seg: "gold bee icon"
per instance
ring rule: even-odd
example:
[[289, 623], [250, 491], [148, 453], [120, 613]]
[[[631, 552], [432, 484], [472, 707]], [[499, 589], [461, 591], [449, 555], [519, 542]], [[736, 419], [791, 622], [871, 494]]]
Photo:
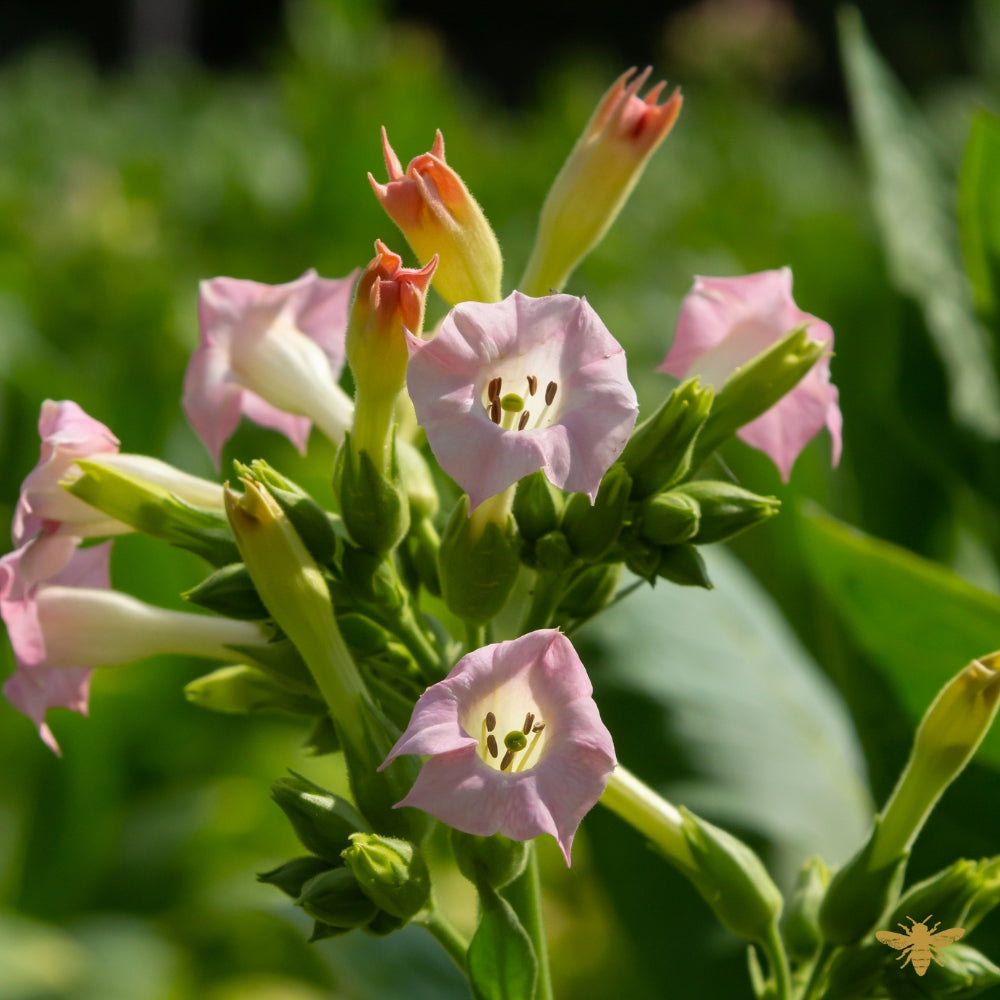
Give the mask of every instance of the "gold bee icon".
[[940, 922], [934, 924], [933, 928], [928, 928], [927, 924], [933, 913], [919, 923], [907, 916], [912, 926], [908, 928], [901, 923], [897, 924], [904, 929], [902, 934], [889, 931], [877, 931], [875, 936], [878, 941], [902, 952], [898, 959], [906, 958], [901, 968], [911, 963], [917, 975], [923, 976], [927, 970], [932, 958], [937, 964], [942, 965], [938, 957], [938, 952], [963, 936], [965, 932], [963, 928], [953, 928], [937, 932]]

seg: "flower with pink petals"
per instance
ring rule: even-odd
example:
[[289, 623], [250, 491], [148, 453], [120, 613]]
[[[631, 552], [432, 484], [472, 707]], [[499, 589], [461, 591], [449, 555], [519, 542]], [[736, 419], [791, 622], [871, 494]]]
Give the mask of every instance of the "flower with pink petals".
[[46, 400], [42, 405], [38, 425], [41, 444], [39, 462], [23, 482], [12, 525], [12, 539], [15, 546], [31, 545], [23, 559], [33, 564], [31, 573], [39, 579], [53, 575], [66, 563], [80, 539], [101, 537], [132, 532], [130, 526], [107, 515], [69, 493], [63, 486], [80, 477], [79, 462], [85, 461], [113, 467], [122, 472], [163, 487], [194, 507], [222, 510], [222, 491], [219, 485], [185, 473], [157, 459], [141, 455], [119, 453], [119, 441], [107, 426], [90, 416], [75, 402]]
[[516, 292], [494, 304], [465, 302], [446, 315], [437, 336], [427, 343], [411, 336], [407, 383], [419, 423], [425, 428], [429, 444], [442, 468], [469, 494], [471, 509], [539, 469], [559, 488], [587, 494], [593, 501], [605, 472], [620, 455], [634, 426], [638, 410], [636, 395], [628, 379], [624, 351], [585, 299], [567, 295], [554, 295], [535, 299]]
[[501, 296], [502, 258], [499, 244], [483, 212], [460, 177], [446, 162], [443, 135], [438, 130], [431, 151], [414, 158], [404, 171], [382, 128], [383, 154], [389, 177], [388, 184], [381, 184], [368, 174], [373, 191], [387, 213], [399, 227], [422, 264], [427, 265], [436, 253], [440, 259], [432, 281], [440, 295], [451, 305], [468, 300], [494, 302]]
[[483, 647], [463, 656], [445, 679], [427, 689], [417, 702], [408, 727], [391, 751], [382, 767], [401, 754], [429, 755], [410, 793], [397, 805], [418, 807], [458, 830], [485, 837], [499, 832], [515, 840], [527, 840], [546, 833], [555, 837], [569, 866], [572, 841], [583, 817], [600, 798], [616, 763], [612, 737], [600, 718], [586, 671], [570, 641], [557, 629], [543, 629], [513, 640]]
[[800, 309], [792, 298], [792, 272], [786, 268], [730, 278], [696, 278], [692, 291], [684, 298], [673, 343], [659, 370], [681, 378], [696, 376], [719, 389], [731, 373], [797, 328], [806, 325], [810, 341], [825, 344], [828, 349], [797, 386], [766, 412], [737, 431], [739, 438], [768, 455], [775, 463], [784, 481], [788, 480], [793, 464], [804, 447], [825, 425], [832, 438], [832, 463], [835, 467], [840, 459], [842, 422], [837, 390], [830, 380], [830, 358], [835, 334], [827, 323]]
[[265, 627], [258, 623], [159, 608], [110, 589], [109, 563], [112, 542], [78, 550], [78, 539], [69, 539], [60, 564], [55, 563], [52, 552], [44, 567], [33, 557], [33, 542], [0, 558], [0, 615], [6, 625], [18, 668], [3, 685], [3, 692], [13, 706], [34, 721], [44, 742], [57, 754], [60, 748], [46, 722], [47, 709], [61, 706], [86, 715], [90, 675], [94, 667], [120, 665], [150, 656], [170, 653], [228, 660], [235, 656], [237, 648], [264, 644], [268, 638]]
[[236, 429], [241, 415], [284, 434], [303, 453], [312, 423], [338, 444], [352, 421], [353, 405], [338, 383], [344, 360], [346, 327], [355, 274], [342, 279], [322, 279], [312, 269], [294, 281], [276, 286], [222, 276], [201, 282], [199, 298], [200, 345], [194, 353], [185, 374], [183, 404], [190, 423], [219, 465], [223, 446]]

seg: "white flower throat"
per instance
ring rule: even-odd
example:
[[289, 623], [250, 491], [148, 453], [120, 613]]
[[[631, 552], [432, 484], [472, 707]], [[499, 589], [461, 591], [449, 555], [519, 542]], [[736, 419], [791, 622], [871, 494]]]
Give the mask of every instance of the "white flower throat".
[[492, 422], [508, 430], [522, 431], [546, 426], [554, 421], [555, 415], [551, 409], [558, 393], [558, 382], [549, 380], [541, 393], [537, 375], [529, 374], [525, 380], [524, 395], [514, 392], [504, 392], [504, 378], [498, 374], [487, 383], [483, 405]]
[[546, 725], [538, 719], [534, 712], [528, 711], [521, 722], [508, 729], [507, 725], [499, 726], [497, 716], [492, 710], [482, 718], [480, 740], [480, 752], [483, 760], [496, 770], [507, 772], [520, 772], [531, 768], [540, 760], [545, 740], [543, 734]]

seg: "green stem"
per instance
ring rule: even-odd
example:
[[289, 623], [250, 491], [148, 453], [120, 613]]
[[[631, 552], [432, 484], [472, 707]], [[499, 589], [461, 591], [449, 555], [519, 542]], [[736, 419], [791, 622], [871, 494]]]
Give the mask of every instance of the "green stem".
[[535, 1000], [553, 1000], [553, 995], [549, 960], [541, 906], [541, 889], [535, 844], [528, 844], [527, 862], [524, 872], [504, 889], [502, 894], [514, 910], [532, 943], [538, 964], [538, 976]]
[[467, 621], [465, 622], [466, 632], [466, 650], [469, 652], [482, 647], [485, 643], [485, 633], [484, 626]]
[[467, 963], [468, 941], [460, 933], [436, 908], [432, 908], [425, 916], [419, 917], [414, 921], [427, 929], [441, 945], [455, 963], [463, 972], [467, 972]]
[[834, 946], [824, 941], [813, 963], [810, 975], [801, 995], [802, 1000], [808, 1000], [819, 995], [818, 991], [828, 968], [834, 952]]
[[791, 977], [787, 954], [781, 937], [776, 919], [769, 928], [767, 938], [763, 945], [767, 953], [770, 967], [775, 980], [776, 994], [777, 1000], [791, 1000]]
[[537, 572], [532, 593], [532, 599], [521, 626], [521, 634], [544, 628], [549, 627], [565, 590], [563, 573], [543, 571]]

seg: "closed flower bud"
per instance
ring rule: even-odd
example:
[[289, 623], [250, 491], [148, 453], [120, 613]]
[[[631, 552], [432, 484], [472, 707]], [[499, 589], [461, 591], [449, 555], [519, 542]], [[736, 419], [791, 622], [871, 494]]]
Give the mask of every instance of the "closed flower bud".
[[707, 589], [713, 589], [714, 585], [709, 578], [704, 560], [694, 545], [689, 544], [666, 546], [659, 550], [659, 559], [656, 569], [656, 575], [681, 586], [697, 586]]
[[699, 529], [692, 540], [694, 544], [707, 544], [726, 540], [778, 513], [780, 502], [774, 497], [760, 496], [731, 483], [720, 481], [698, 480], [686, 483], [676, 488], [674, 492], [693, 500], [697, 503], [700, 513]]
[[272, 797], [288, 818], [303, 846], [337, 866], [341, 863], [341, 852], [349, 846], [351, 833], [368, 830], [368, 825], [354, 807], [344, 799], [301, 776], [292, 772], [290, 777], [282, 777], [272, 785]]
[[696, 377], [686, 381], [676, 388], [653, 415], [635, 429], [620, 459], [632, 477], [632, 500], [640, 500], [666, 489], [681, 481], [697, 467], [692, 464], [695, 444], [712, 407], [713, 391], [711, 387], [701, 385]]
[[921, 1000], [925, 997], [970, 998], [978, 995], [1000, 983], [1000, 968], [975, 948], [963, 942], [956, 942], [940, 950], [938, 960], [930, 963], [925, 974], [919, 981], [920, 985], [916, 987], [910, 977], [887, 976], [883, 979], [892, 1000]]
[[227, 714], [249, 714], [275, 712], [309, 717], [326, 714], [326, 707], [321, 698], [291, 691], [268, 674], [256, 668], [242, 664], [220, 668], [187, 684], [184, 689], [187, 700], [203, 708]]
[[814, 856], [807, 860], [798, 874], [783, 926], [783, 936], [791, 957], [805, 962], [814, 955], [822, 942], [819, 926], [819, 908], [830, 879], [829, 870], [821, 858]]
[[241, 563], [232, 563], [221, 567], [200, 583], [182, 594], [185, 600], [195, 605], [228, 617], [246, 620], [263, 620], [269, 617], [267, 610], [257, 593], [246, 567]]
[[605, 564], [586, 567], [577, 574], [559, 601], [558, 610], [559, 615], [570, 618], [585, 619], [596, 614], [607, 605], [617, 590], [621, 576], [622, 565], [619, 561]]
[[411, 919], [429, 903], [431, 887], [429, 871], [418, 846], [408, 841], [372, 834], [359, 833], [351, 836], [350, 846], [343, 851], [342, 856], [345, 864], [354, 874], [364, 891], [383, 911], [404, 921]]
[[309, 916], [333, 927], [349, 929], [367, 925], [376, 915], [378, 907], [364, 891], [352, 871], [344, 867], [323, 872], [306, 882], [296, 902]]
[[666, 491], [649, 497], [642, 504], [639, 512], [640, 520], [639, 530], [643, 538], [659, 545], [676, 545], [690, 540], [698, 533], [700, 518], [700, 509], [697, 501], [691, 497], [675, 491]]
[[478, 624], [485, 624], [499, 612], [506, 602], [514, 583], [519, 567], [519, 542], [513, 518], [509, 518], [505, 527], [488, 520], [478, 537], [473, 538], [473, 525], [468, 516], [468, 496], [463, 496], [455, 508], [442, 538], [439, 553], [439, 573], [443, 599], [450, 610], [464, 620]]
[[533, 542], [542, 536], [558, 527], [559, 519], [562, 507], [562, 499], [546, 478], [543, 472], [539, 470], [521, 479], [517, 486], [512, 507], [512, 511], [521, 536], [526, 542]]

